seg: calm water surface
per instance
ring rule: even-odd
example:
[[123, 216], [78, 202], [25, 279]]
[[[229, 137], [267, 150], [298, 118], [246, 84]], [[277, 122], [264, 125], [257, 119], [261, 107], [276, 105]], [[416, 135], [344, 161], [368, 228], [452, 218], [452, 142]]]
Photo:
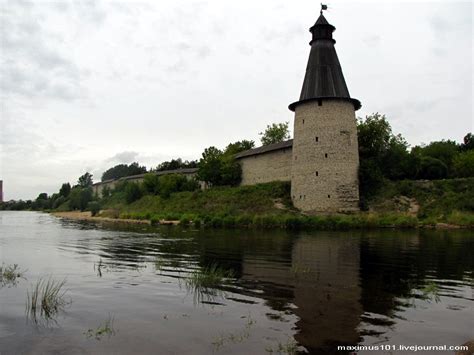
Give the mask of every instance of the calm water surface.
[[[337, 345], [403, 344], [408, 345], [460, 345], [474, 338], [474, 234], [470, 231], [368, 231], [318, 232], [197, 230], [173, 228], [152, 229], [148, 227], [118, 228], [62, 220], [46, 214], [27, 212], [0, 212], [0, 263], [17, 264], [28, 272], [16, 285], [4, 285], [0, 289], [0, 354], [247, 354], [284, 353], [296, 344], [301, 353], [321, 354], [344, 353], [336, 350]], [[66, 278], [67, 295], [71, 303], [53, 319], [33, 321], [25, 314], [27, 292], [38, 279], [47, 276], [60, 280]], [[186, 288], [186, 280], [193, 271], [213, 264], [234, 272], [234, 276], [217, 290], [200, 291]], [[96, 328], [112, 316], [115, 334], [97, 339], [86, 335], [87, 330]]]

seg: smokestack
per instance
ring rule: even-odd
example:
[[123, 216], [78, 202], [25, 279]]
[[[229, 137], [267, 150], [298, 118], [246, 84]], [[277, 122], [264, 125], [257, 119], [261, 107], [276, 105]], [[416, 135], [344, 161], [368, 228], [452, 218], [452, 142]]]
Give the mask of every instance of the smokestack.
[[0, 180], [0, 203], [3, 202], [3, 180]]

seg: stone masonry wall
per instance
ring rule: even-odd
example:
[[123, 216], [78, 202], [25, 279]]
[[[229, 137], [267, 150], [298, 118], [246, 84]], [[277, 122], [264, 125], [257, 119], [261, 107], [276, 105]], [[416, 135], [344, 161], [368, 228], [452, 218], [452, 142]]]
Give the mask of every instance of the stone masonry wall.
[[292, 155], [291, 148], [285, 148], [256, 155], [244, 157], [239, 159], [242, 169], [242, 178], [241, 185], [250, 185], [275, 181], [290, 181], [291, 177], [291, 163]]
[[359, 163], [356, 119], [353, 105], [349, 101], [323, 100], [304, 103], [296, 107], [294, 127], [294, 134], [291, 179], [292, 185], [291, 192], [294, 205], [301, 210], [309, 212], [338, 212], [358, 210], [359, 195], [358, 186], [358, 169]]

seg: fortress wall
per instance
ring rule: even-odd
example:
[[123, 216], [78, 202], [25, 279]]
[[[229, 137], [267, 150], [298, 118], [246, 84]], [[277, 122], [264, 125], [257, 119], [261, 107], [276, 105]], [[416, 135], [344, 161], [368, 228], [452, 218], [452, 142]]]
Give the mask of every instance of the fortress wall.
[[[110, 180], [93, 184], [92, 189], [93, 187], [93, 194], [102, 197], [103, 188], [107, 188], [111, 190], [115, 188], [117, 184], [123, 181], [126, 181], [134, 183], [142, 183], [144, 179], [145, 174], [141, 174], [135, 176], [125, 177], [113, 180]], [[158, 172], [157, 175], [161, 175], [176, 174], [183, 175], [189, 180], [196, 177], [197, 173], [196, 174], [197, 169], [192, 169], [192, 172], [188, 171], [184, 171], [174, 170]], [[199, 181], [200, 188], [203, 189], [207, 188], [206, 183]]]
[[291, 177], [292, 149], [290, 148], [281, 149], [272, 151], [261, 154], [243, 157], [239, 159], [242, 169], [242, 178], [241, 185], [250, 185], [275, 181], [290, 181]]

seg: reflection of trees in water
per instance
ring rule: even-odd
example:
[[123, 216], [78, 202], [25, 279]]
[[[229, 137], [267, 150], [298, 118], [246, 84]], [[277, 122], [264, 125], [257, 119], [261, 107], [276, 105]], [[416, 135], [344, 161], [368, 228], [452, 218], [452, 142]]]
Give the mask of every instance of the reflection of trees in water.
[[365, 311], [390, 316], [401, 306], [408, 306], [409, 303], [400, 304], [400, 298], [410, 298], [413, 294], [413, 290], [425, 288], [427, 278], [431, 278], [447, 280], [463, 280], [467, 272], [474, 272], [474, 259], [472, 255], [474, 248], [474, 241], [467, 231], [430, 231], [422, 230], [413, 232], [391, 231], [364, 233], [361, 239], [361, 263], [360, 274], [362, 290], [361, 301]]
[[193, 268], [204, 268], [214, 263], [226, 270], [231, 270], [236, 278], [232, 285], [226, 285], [221, 289], [245, 296], [261, 299], [275, 312], [267, 314], [270, 319], [285, 321], [289, 317], [297, 316], [295, 339], [312, 353], [333, 353], [336, 345], [356, 345], [366, 333], [359, 331], [360, 321], [385, 329], [393, 324], [391, 318], [398, 309], [410, 305], [400, 303], [400, 299], [412, 297], [414, 289], [421, 289], [428, 278], [461, 280], [469, 272], [474, 272], [474, 241], [467, 231], [403, 231], [307, 232], [236, 230], [199, 230], [172, 228], [154, 228], [144, 235], [130, 234], [101, 240], [99, 247], [110, 262], [129, 263], [141, 263], [145, 261], [156, 261], [157, 269], [182, 270], [183, 274], [169, 274], [173, 277], [184, 277]]

